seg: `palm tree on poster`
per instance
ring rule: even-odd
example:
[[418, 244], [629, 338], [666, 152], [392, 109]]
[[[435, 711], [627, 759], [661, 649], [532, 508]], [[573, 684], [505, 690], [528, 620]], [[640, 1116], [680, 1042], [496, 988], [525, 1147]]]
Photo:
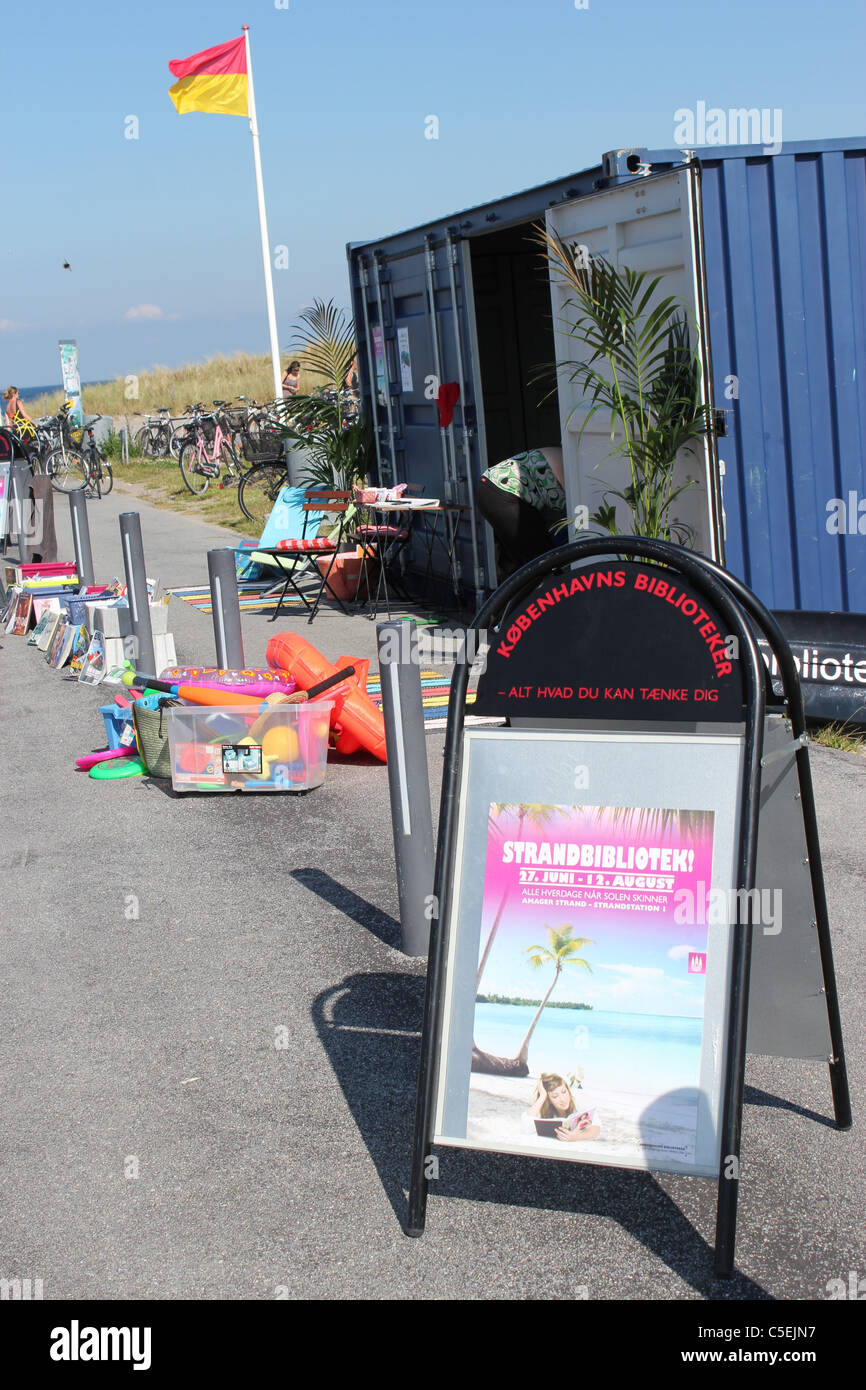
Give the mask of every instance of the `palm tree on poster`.
[[554, 965], [553, 979], [531, 1023], [518, 1052], [518, 1061], [528, 1067], [528, 1050], [530, 1041], [550, 997], [565, 966], [581, 967], [592, 973], [590, 965], [579, 953], [587, 946], [595, 944], [591, 939], [572, 936], [572, 926], [567, 924], [559, 928], [545, 927], [549, 945], [531, 945], [526, 951], [530, 966], [536, 970], [547, 964]]
[[[558, 815], [562, 814], [562, 807], [556, 804], [544, 803], [491, 803], [489, 818], [489, 827], [491, 834], [501, 836], [500, 820], [509, 813], [518, 815], [517, 840], [522, 839], [524, 825], [527, 821], [533, 829], [542, 830]], [[498, 931], [508, 896], [507, 887], [496, 911], [492, 925], [480, 959], [477, 975], [476, 991], [480, 990], [481, 980], [490, 952]]]

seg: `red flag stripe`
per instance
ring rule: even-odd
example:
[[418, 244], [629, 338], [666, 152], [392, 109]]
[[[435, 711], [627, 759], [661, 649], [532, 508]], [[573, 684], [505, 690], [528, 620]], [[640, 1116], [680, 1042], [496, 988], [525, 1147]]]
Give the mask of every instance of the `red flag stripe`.
[[181, 60], [171, 60], [168, 65], [171, 72], [177, 79], [193, 76], [211, 76], [247, 74], [245, 39], [242, 37], [203, 51]]

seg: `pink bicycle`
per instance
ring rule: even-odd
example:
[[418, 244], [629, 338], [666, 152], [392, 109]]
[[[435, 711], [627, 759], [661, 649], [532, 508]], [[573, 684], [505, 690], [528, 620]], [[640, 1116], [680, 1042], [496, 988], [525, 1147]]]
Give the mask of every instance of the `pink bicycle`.
[[217, 409], [213, 414], [205, 414], [195, 411], [192, 426], [194, 437], [184, 444], [179, 453], [179, 467], [186, 487], [195, 495], [202, 495], [207, 491], [210, 481], [219, 478], [224, 467], [235, 483], [240, 480], [243, 468], [231, 443], [231, 426], [225, 412], [226, 402], [213, 402]]

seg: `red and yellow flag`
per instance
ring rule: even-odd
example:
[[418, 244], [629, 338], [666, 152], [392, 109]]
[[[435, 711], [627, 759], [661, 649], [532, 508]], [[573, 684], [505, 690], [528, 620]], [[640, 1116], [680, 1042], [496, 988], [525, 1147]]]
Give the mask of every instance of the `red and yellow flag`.
[[219, 114], [249, 115], [246, 52], [244, 36], [180, 60], [169, 61], [169, 70], [179, 80], [168, 90], [179, 114], [195, 111]]

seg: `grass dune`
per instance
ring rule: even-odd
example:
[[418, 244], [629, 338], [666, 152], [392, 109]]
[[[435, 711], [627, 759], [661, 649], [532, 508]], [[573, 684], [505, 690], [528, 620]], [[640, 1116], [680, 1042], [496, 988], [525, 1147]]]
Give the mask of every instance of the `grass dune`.
[[[218, 354], [204, 361], [175, 368], [155, 366], [152, 370], [140, 373], [134, 380], [122, 377], [101, 385], [85, 386], [82, 393], [85, 412], [106, 415], [135, 415], [154, 412], [162, 406], [179, 415], [189, 403], [200, 401], [208, 404], [215, 399], [235, 400], [240, 394], [263, 402], [273, 397], [272, 367], [269, 354], [253, 355], [239, 352], [232, 355]], [[28, 413], [35, 418], [55, 413], [63, 399], [63, 391], [42, 394], [27, 403]], [[308, 392], [321, 384], [321, 379], [303, 367], [303, 353], [290, 354], [301, 361], [300, 392]]]

